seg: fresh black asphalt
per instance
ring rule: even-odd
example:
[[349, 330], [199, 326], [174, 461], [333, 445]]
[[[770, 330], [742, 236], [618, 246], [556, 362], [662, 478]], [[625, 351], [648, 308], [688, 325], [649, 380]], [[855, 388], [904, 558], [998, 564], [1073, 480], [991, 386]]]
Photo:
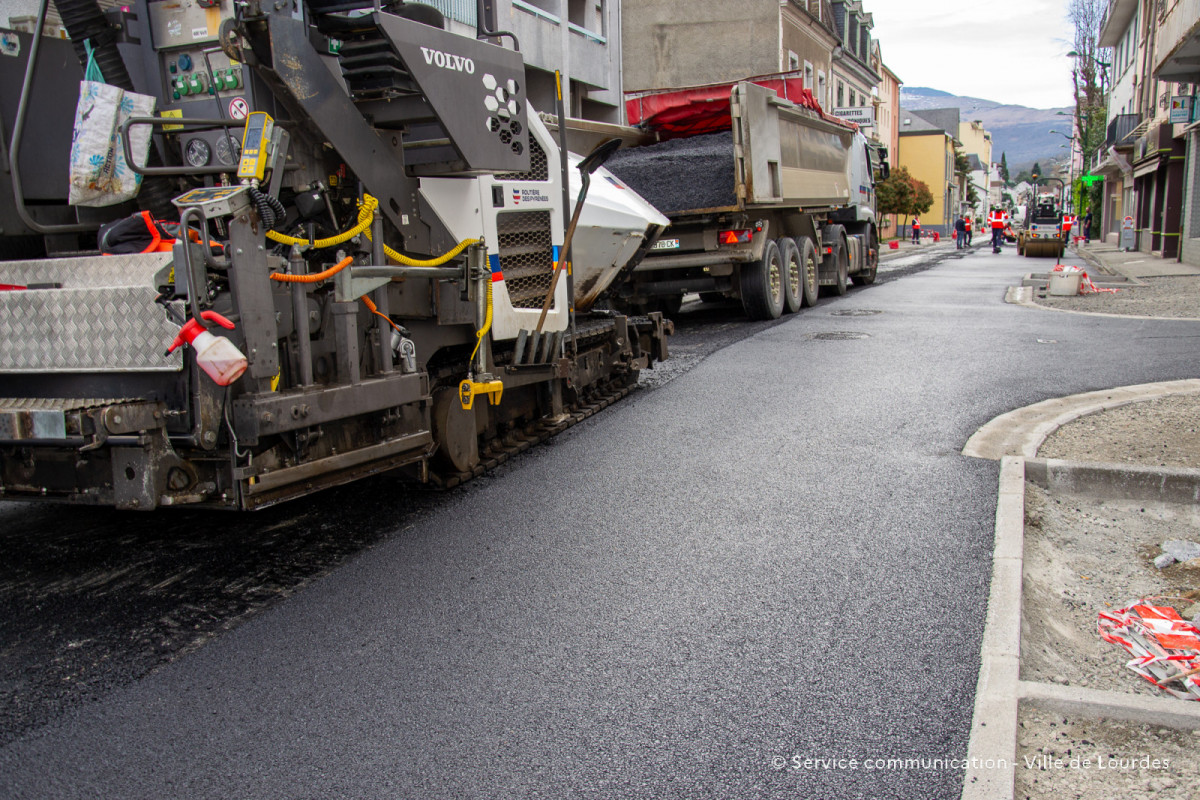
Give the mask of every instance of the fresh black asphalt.
[[[995, 415], [1042, 399], [1125, 384], [1196, 377], [1200, 323], [1090, 317], [1006, 305], [1004, 291], [1033, 266], [1009, 249], [999, 256], [982, 251], [817, 306], [705, 357], [684, 375], [623, 401], [435, 509], [286, 601], [192, 653], [0, 749], [0, 796], [14, 798], [825, 798], [951, 798], [958, 795], [962, 771], [935, 765], [867, 769], [866, 759], [964, 759], [988, 588], [998, 465], [958, 454], [971, 432]], [[803, 759], [857, 759], [858, 765], [802, 765]], [[342, 514], [330, 492], [328, 515]]]

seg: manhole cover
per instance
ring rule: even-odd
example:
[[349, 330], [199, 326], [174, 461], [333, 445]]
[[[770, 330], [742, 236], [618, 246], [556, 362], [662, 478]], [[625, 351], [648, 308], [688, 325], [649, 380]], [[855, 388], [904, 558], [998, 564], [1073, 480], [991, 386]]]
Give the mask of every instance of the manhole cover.
[[869, 338], [869, 334], [860, 332], [840, 331], [834, 331], [811, 334], [807, 337], [812, 340], [852, 340]]
[[847, 309], [830, 312], [832, 316], [859, 317], [876, 315], [884, 313], [880, 310], [868, 309]]

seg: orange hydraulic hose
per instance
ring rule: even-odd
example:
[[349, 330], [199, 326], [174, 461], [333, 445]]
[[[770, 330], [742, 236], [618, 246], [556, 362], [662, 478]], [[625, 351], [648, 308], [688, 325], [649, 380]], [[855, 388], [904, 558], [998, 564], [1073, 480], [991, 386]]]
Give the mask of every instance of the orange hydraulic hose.
[[375, 303], [367, 296], [365, 294], [360, 298], [370, 312], [380, 317], [390, 324], [397, 332], [401, 332], [400, 327], [388, 317], [379, 311]]
[[334, 266], [319, 273], [311, 274], [296, 275], [283, 273], [272, 273], [269, 277], [273, 280], [290, 283], [316, 283], [331, 277], [352, 263], [353, 258], [348, 256]]

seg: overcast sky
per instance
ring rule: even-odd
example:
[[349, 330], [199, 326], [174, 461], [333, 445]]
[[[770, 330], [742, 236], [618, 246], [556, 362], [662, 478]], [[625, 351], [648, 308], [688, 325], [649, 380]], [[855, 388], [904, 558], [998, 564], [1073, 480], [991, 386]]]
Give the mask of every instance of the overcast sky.
[[1068, 0], [1011, 0], [989, 3], [948, 3], [943, 0], [870, 0], [863, 8], [874, 16], [874, 35], [879, 41], [884, 62], [907, 86], [939, 89], [955, 94], [1038, 108], [1053, 108], [1072, 105], [1071, 82], [1072, 60], [1065, 55], [1073, 49], [1073, 30], [1066, 17]]

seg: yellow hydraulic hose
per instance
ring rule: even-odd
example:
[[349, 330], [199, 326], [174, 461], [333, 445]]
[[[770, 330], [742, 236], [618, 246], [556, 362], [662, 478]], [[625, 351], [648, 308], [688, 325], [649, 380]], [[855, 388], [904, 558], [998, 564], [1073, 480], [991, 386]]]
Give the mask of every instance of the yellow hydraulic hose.
[[486, 307], [485, 320], [482, 328], [477, 333], [477, 341], [470, 357], [469, 362], [473, 362], [481, 344], [482, 340], [490, 330], [493, 319], [493, 295], [492, 282], [489, 276], [487, 283], [486, 294]]
[[[377, 199], [367, 193], [359, 204], [358, 223], [352, 228], [335, 236], [313, 241], [289, 236], [270, 230], [266, 234], [269, 239], [282, 244], [311, 246], [318, 249], [339, 245], [364, 232], [369, 240], [373, 238], [370, 229], [374, 214], [379, 204]], [[458, 243], [453, 249], [442, 255], [431, 259], [421, 260], [407, 257], [385, 244], [383, 248], [386, 256], [403, 265], [419, 267], [432, 267], [439, 266], [459, 255], [467, 247], [478, 242], [478, 239], [467, 239]]]
[[364, 232], [369, 235], [369, 228], [373, 218], [374, 211], [378, 206], [378, 200], [372, 196], [366, 194], [359, 206], [358, 225], [340, 234], [330, 237], [313, 241], [285, 235], [268, 229], [266, 236], [273, 241], [284, 244], [310, 246], [320, 249], [339, 245]]

